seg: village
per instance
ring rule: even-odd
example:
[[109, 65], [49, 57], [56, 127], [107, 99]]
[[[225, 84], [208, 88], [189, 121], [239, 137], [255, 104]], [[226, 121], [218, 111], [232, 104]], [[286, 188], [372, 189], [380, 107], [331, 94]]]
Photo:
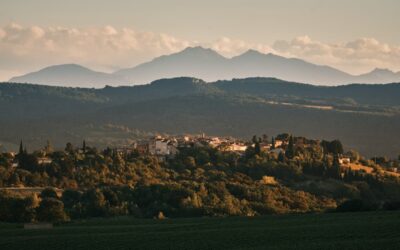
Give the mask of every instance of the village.
[[[135, 142], [128, 146], [120, 147], [116, 148], [117, 152], [122, 155], [129, 154], [135, 150], [142, 154], [148, 154], [156, 156], [161, 161], [172, 158], [179, 152], [179, 148], [201, 147], [208, 146], [224, 152], [232, 152], [243, 155], [250, 146], [254, 146], [255, 142], [242, 140], [231, 137], [206, 136], [204, 133], [200, 135], [165, 136], [156, 136], [149, 138], [135, 141]], [[276, 139], [272, 138], [272, 141], [268, 141], [268, 139], [265, 135], [263, 139], [258, 138], [261, 151], [269, 151], [277, 154], [284, 153], [284, 147], [288, 142], [288, 138], [284, 139]]]
[[[174, 158], [182, 148], [189, 148], [210, 147], [222, 152], [231, 152], [240, 156], [244, 156], [249, 147], [253, 148], [257, 146], [259, 151], [273, 155], [278, 158], [281, 155], [285, 155], [287, 149], [290, 142], [291, 135], [287, 133], [280, 134], [275, 137], [270, 138], [266, 135], [259, 137], [254, 136], [251, 140], [244, 140], [231, 137], [208, 136], [203, 133], [198, 135], [156, 135], [151, 137], [134, 140], [132, 144], [111, 148], [110, 150], [123, 158], [135, 152], [141, 155], [150, 155], [156, 158], [161, 163]], [[341, 167], [357, 170], [370, 174], [377, 171], [378, 168], [385, 173], [396, 176], [400, 176], [399, 168], [391, 162], [385, 162], [384, 157], [376, 157], [361, 163], [357, 157], [352, 156], [352, 151], [344, 152], [342, 148], [337, 154], [339, 163]], [[294, 148], [311, 149], [320, 148], [324, 150], [323, 141], [308, 139], [304, 137], [293, 137], [292, 143]], [[54, 151], [51, 145], [48, 141], [47, 144], [43, 149], [33, 152], [37, 161], [37, 165], [44, 166], [51, 164], [54, 161], [50, 154]], [[19, 164], [17, 155], [24, 151], [21, 141], [20, 153], [10, 152], [6, 153], [8, 164], [14, 168], [18, 168]], [[75, 151], [78, 155], [82, 155], [86, 153], [86, 143], [84, 142], [82, 148], [73, 148], [69, 142], [64, 151]], [[381, 166], [385, 165], [384, 169], [380, 168], [379, 163]]]

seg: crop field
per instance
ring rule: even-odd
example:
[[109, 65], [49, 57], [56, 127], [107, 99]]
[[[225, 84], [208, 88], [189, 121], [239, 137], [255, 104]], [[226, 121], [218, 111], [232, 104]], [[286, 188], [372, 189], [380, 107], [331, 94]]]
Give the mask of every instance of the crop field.
[[380, 250], [391, 249], [396, 250], [400, 249], [400, 212], [366, 212], [362, 213], [286, 215], [245, 218], [236, 217], [222, 218], [167, 219], [163, 220], [137, 219], [126, 217], [103, 219], [92, 219], [84, 221], [76, 221], [56, 226], [52, 229], [32, 230], [25, 229], [19, 224], [0, 224], [0, 249], [16, 249], [43, 250], [50, 249], [54, 250], [71, 249], [214, 249], [304, 249], [308, 250], [319, 249], [332, 250], [336, 249], [345, 250], [369, 249]]

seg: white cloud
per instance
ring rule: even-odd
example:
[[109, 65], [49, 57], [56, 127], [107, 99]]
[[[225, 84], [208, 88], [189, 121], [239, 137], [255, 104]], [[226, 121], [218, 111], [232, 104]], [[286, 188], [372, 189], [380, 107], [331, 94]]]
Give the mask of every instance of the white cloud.
[[137, 64], [151, 59], [156, 56], [179, 51], [192, 44], [185, 40], [176, 38], [166, 34], [160, 34], [149, 32], [142, 32], [127, 28], [117, 29], [111, 26], [107, 26], [99, 28], [82, 28], [50, 27], [40, 27], [36, 26], [26, 27], [13, 23], [0, 28], [0, 69], [2, 69], [0, 77], [1, 80], [6, 80], [11, 76], [3, 72], [11, 72], [22, 71], [27, 72], [38, 69], [52, 64], [73, 63], [82, 64], [100, 70], [111, 71], [119, 67], [124, 67], [133, 66]]
[[353, 73], [359, 74], [370, 70], [375, 67], [384, 68], [390, 68], [394, 70], [400, 70], [400, 46], [395, 46], [384, 43], [372, 38], [362, 38], [346, 43], [335, 43], [329, 44], [313, 40], [307, 36], [301, 36], [289, 41], [276, 41], [272, 47], [281, 55], [293, 57], [297, 57], [319, 64], [326, 64]]
[[226, 56], [231, 57], [239, 54], [251, 49], [257, 50], [263, 53], [270, 53], [275, 51], [268, 45], [259, 43], [249, 43], [245, 41], [241, 40], [237, 40], [231, 39], [227, 37], [222, 37], [210, 45], [211, 48]]
[[307, 36], [299, 36], [290, 41], [280, 40], [271, 45], [262, 43], [255, 43], [224, 37], [210, 43], [201, 43], [178, 38], [167, 34], [139, 31], [129, 28], [116, 28], [112, 26], [89, 28], [48, 27], [30, 26], [24, 26], [14, 23], [0, 27], [0, 80], [8, 80], [13, 72], [29, 72], [52, 64], [73, 63], [82, 64], [98, 70], [112, 71], [118, 68], [129, 67], [149, 60], [157, 56], [173, 53], [181, 50], [188, 46], [201, 45], [211, 48], [224, 55], [229, 57], [237, 55], [249, 49], [254, 49], [264, 53], [275, 53], [283, 56], [300, 58], [314, 63], [329, 65], [353, 73], [362, 73], [370, 70], [375, 67], [388, 68], [395, 70], [400, 70], [400, 46], [391, 45], [379, 41], [373, 38], [361, 38], [353, 41], [341, 43], [325, 43], [314, 40]]

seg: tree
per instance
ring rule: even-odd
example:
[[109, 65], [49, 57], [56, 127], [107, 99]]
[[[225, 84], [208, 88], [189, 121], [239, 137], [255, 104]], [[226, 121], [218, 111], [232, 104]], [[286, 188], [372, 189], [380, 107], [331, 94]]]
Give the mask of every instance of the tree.
[[56, 192], [53, 188], [46, 188], [40, 193], [40, 197], [41, 199], [50, 198], [58, 199], [58, 196]]
[[105, 214], [106, 210], [106, 201], [104, 195], [100, 189], [92, 189], [88, 191], [82, 196], [82, 201], [84, 205], [84, 209], [85, 209], [87, 215], [95, 217], [102, 216]]
[[274, 137], [272, 137], [271, 142], [271, 149], [275, 149], [276, 147], [276, 142]]
[[342, 143], [338, 140], [333, 140], [330, 144], [330, 149], [331, 153], [336, 154], [343, 154], [343, 148]]
[[260, 143], [258, 140], [255, 144], [254, 148], [254, 152], [256, 155], [260, 155], [261, 154], [261, 150]]
[[64, 211], [64, 204], [60, 200], [52, 198], [46, 198], [41, 201], [39, 206], [36, 210], [37, 214], [37, 218], [39, 221], [54, 222], [59, 222], [66, 221], [68, 218], [65, 212]]
[[196, 162], [194, 157], [190, 156], [189, 156], [185, 158], [184, 163], [187, 168], [195, 168], [196, 166]]
[[341, 170], [340, 165], [339, 158], [338, 154], [335, 154], [333, 158], [333, 162], [332, 165], [329, 169], [329, 176], [336, 179], [340, 179], [342, 178], [341, 174]]
[[34, 208], [35, 204], [33, 200], [29, 197], [23, 198], [19, 196], [11, 194], [12, 193], [2, 191], [0, 194], [0, 221], [17, 222], [31, 222], [34, 218], [34, 213], [35, 209]]
[[81, 198], [82, 200], [82, 192], [75, 190], [68, 189], [63, 192], [62, 196], [62, 200], [64, 204], [65, 208], [66, 211], [71, 218], [77, 218], [82, 217], [83, 213]]
[[82, 146], [82, 150], [85, 154], [86, 152], [86, 144], [85, 140], [83, 140]]
[[19, 151], [18, 155], [21, 156], [24, 154], [24, 151], [22, 139], [20, 142]]
[[278, 156], [278, 161], [280, 162], [284, 162], [285, 160], [285, 154], [282, 152], [280, 152]]
[[69, 153], [73, 153], [74, 152], [74, 148], [72, 144], [69, 142], [66, 144], [65, 151]]
[[23, 169], [27, 170], [31, 172], [35, 172], [40, 170], [38, 161], [37, 157], [31, 154], [27, 154], [25, 150], [24, 149], [24, 153], [20, 156], [19, 157], [19, 166], [22, 170]]
[[328, 154], [330, 153], [335, 155], [336, 154], [343, 154], [343, 148], [342, 143], [338, 140], [334, 140], [330, 142], [328, 141], [323, 140], [321, 143], [321, 145], [324, 151], [324, 154]]
[[290, 136], [289, 139], [289, 143], [287, 148], [285, 152], [285, 156], [289, 159], [293, 159], [295, 155], [294, 140], [292, 136]]

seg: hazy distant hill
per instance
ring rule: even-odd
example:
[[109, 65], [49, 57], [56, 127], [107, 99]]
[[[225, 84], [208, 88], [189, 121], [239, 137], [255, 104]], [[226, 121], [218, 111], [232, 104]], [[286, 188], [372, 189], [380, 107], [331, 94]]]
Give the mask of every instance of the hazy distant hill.
[[400, 84], [370, 85], [360, 84], [332, 87], [323, 87], [283, 81], [273, 78], [253, 78], [207, 83], [201, 80], [192, 78], [160, 79], [150, 84], [130, 87], [108, 87], [101, 89], [70, 88], [8, 83], [0, 83], [0, 116], [4, 118], [0, 124], [0, 130], [8, 132], [0, 134], [0, 144], [17, 146], [21, 138], [30, 146], [41, 147], [48, 138], [57, 146], [63, 147], [66, 141], [77, 144], [84, 138], [90, 143], [101, 146], [126, 143], [139, 134], [149, 132], [161, 132], [177, 134], [203, 132], [214, 135], [227, 135], [248, 138], [255, 134], [265, 134], [274, 135], [281, 132], [288, 132], [313, 138], [340, 139], [347, 146], [358, 150], [367, 155], [377, 154], [394, 156], [399, 153], [400, 145]]
[[11, 78], [9, 82], [30, 83], [41, 84], [53, 86], [83, 87], [88, 87], [101, 88], [107, 85], [127, 85], [128, 81], [125, 80], [121, 77], [111, 74], [101, 72], [97, 72], [76, 64], [65, 64], [63, 65], [57, 65], [48, 67], [33, 73], [29, 73], [25, 75]]
[[144, 84], [158, 79], [188, 76], [202, 79], [206, 81], [229, 80], [236, 78], [259, 77], [273, 77], [290, 81], [330, 86], [335, 85], [353, 83], [383, 83], [400, 82], [400, 74], [384, 69], [376, 69], [371, 72], [357, 76], [352, 75], [328, 66], [316, 65], [299, 59], [282, 57], [272, 54], [263, 54], [254, 50], [250, 50], [238, 56], [231, 58], [225, 58], [213, 50], [200, 47], [189, 47], [180, 52], [169, 55], [162, 56], [132, 68], [123, 69], [111, 74], [96, 72], [78, 65], [64, 65], [52, 66], [36, 72], [19, 77], [12, 78], [10, 82], [23, 82], [63, 86], [102, 87], [106, 85], [115, 86]]
[[334, 85], [350, 83], [383, 83], [400, 82], [400, 73], [395, 73], [388, 70], [375, 70], [369, 73], [358, 76], [354, 76], [328, 66], [317, 65], [295, 58], [287, 58], [272, 54], [263, 54], [254, 50], [250, 50], [238, 56], [231, 58], [225, 58], [213, 50], [200, 47], [191, 47], [177, 53], [157, 58], [151, 61], [129, 69], [122, 69], [114, 74], [122, 76], [136, 83], [143, 83], [163, 78], [186, 76], [200, 78], [206, 81], [229, 80], [235, 78], [260, 77], [273, 77], [290, 81], [322, 85]]

